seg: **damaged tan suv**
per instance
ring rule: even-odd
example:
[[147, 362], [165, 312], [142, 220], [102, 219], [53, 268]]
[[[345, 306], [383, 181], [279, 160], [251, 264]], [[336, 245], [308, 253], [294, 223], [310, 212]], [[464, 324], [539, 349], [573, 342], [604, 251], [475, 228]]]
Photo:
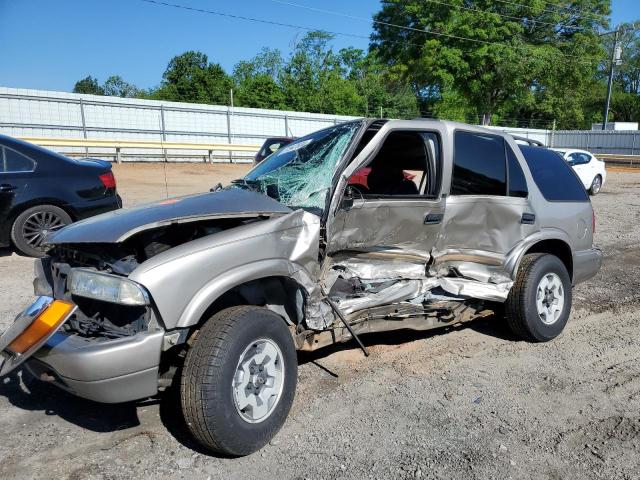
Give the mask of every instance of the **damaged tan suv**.
[[212, 192], [109, 213], [67, 226], [50, 237], [48, 256], [36, 263], [35, 293], [37, 297], [0, 338], [0, 376], [22, 366], [35, 375], [81, 397], [103, 402], [124, 402], [152, 396], [170, 386], [180, 390], [183, 413], [192, 435], [207, 449], [233, 455], [246, 455], [264, 446], [280, 429], [292, 405], [297, 381], [297, 350], [311, 350], [354, 339], [367, 354], [361, 334], [402, 329], [424, 330], [466, 322], [500, 310], [517, 336], [532, 341], [550, 341], [563, 330], [571, 310], [572, 286], [595, 275], [601, 264], [601, 251], [592, 246], [594, 219], [589, 197], [576, 175], [557, 153], [542, 147], [518, 145], [511, 136], [462, 124], [427, 120], [402, 121], [360, 120], [337, 125], [296, 140], [254, 167], [246, 176]]

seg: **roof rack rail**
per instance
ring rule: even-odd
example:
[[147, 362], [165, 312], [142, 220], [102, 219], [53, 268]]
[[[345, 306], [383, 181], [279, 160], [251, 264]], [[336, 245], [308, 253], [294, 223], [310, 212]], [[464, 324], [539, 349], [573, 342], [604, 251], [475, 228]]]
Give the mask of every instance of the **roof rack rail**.
[[531, 146], [534, 146], [545, 147], [547, 146], [543, 143], [537, 140], [532, 139], [525, 137], [515, 135], [511, 135], [514, 139], [514, 140], [518, 141], [523, 142]]

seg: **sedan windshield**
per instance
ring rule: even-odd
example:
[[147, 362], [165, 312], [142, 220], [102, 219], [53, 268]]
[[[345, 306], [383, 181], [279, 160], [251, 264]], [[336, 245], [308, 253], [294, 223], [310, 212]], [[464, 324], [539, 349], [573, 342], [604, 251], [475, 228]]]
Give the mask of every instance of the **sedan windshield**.
[[347, 150], [362, 123], [362, 121], [345, 123], [310, 134], [295, 141], [274, 153], [254, 168], [241, 180], [232, 183], [241, 188], [251, 188], [267, 195], [292, 208], [324, 209], [336, 166]]

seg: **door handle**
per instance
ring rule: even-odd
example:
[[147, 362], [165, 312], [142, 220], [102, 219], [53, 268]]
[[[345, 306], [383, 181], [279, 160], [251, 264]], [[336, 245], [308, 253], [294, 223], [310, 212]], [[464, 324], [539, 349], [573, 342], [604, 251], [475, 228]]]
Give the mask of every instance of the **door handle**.
[[424, 220], [424, 224], [427, 225], [432, 225], [441, 223], [443, 219], [443, 214], [430, 213], [425, 216]]
[[8, 193], [12, 192], [17, 189], [16, 188], [15, 186], [8, 184], [1, 184], [0, 187], [0, 193]]
[[523, 213], [521, 219], [521, 224], [534, 224], [535, 222], [535, 214], [531, 213]]

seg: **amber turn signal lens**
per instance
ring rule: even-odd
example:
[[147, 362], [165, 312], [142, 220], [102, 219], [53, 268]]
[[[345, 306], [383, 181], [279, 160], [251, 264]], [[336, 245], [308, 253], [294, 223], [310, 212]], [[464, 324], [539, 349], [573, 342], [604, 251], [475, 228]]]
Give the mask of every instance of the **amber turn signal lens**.
[[23, 354], [29, 350], [30, 348], [38, 343], [50, 333], [58, 328], [71, 312], [74, 308], [73, 304], [58, 300], [55, 300], [17, 337], [8, 345], [8, 349], [14, 353]]

